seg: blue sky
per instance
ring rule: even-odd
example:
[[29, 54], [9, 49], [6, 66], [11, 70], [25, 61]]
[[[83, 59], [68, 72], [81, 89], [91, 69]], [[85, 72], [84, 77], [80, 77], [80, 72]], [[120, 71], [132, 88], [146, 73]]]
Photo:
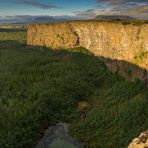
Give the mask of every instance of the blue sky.
[[27, 15], [48, 15], [52, 16], [61, 15], [69, 15], [85, 17], [93, 17], [97, 15], [109, 15], [107, 14], [114, 15], [126, 15], [142, 17], [148, 17], [148, 0], [0, 0], [0, 16], [6, 16]]
[[[74, 15], [74, 13], [72, 12], [79, 10], [84, 11], [91, 8], [95, 5], [95, 1], [93, 0], [73, 0], [75, 1], [67, 0], [1, 0], [0, 3], [0, 13], [1, 17], [3, 15]], [[51, 7], [43, 8], [38, 7], [41, 5], [48, 6], [55, 6], [55, 8], [53, 7], [49, 8]], [[30, 3], [27, 2], [32, 2], [32, 4]], [[35, 5], [38, 4], [40, 5]]]

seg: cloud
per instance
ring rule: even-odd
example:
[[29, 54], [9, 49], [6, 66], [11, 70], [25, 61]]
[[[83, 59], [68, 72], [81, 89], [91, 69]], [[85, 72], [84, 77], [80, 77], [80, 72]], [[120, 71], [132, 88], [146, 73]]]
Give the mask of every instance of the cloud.
[[101, 3], [107, 3], [111, 5], [112, 4], [113, 5], [118, 4], [122, 5], [121, 4], [136, 3], [144, 3], [148, 4], [148, 0], [96, 0], [96, 2]]
[[78, 11], [74, 12], [76, 16], [80, 16], [88, 18], [93, 18], [97, 16], [98, 15], [122, 15], [131, 16], [140, 19], [148, 19], [148, 0], [96, 0], [96, 7], [94, 9], [90, 9], [83, 11]]
[[[133, 7], [130, 6], [127, 8], [127, 10], [124, 10], [124, 13], [128, 13], [132, 15], [139, 15], [139, 14], [144, 15], [148, 17], [148, 5], [141, 5], [141, 6], [132, 6]], [[126, 11], [127, 11], [127, 12]]]
[[[107, 14], [111, 15], [115, 14], [113, 15], [126, 15], [139, 17], [140, 16], [145, 17], [143, 18], [148, 19], [148, 0], [96, 0], [98, 9], [98, 13], [99, 11], [101, 15], [102, 14], [108, 15]], [[100, 11], [101, 6], [105, 6], [103, 10], [101, 9]]]
[[17, 3], [18, 4], [24, 4], [32, 6], [37, 8], [44, 9], [48, 9], [57, 8], [61, 8], [59, 7], [54, 5], [46, 4], [40, 2], [36, 2], [31, 0], [14, 0], [13, 2]]

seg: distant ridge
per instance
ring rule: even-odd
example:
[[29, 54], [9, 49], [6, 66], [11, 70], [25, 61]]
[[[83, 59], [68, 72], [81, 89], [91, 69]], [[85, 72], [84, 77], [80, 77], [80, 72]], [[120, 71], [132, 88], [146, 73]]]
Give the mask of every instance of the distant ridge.
[[134, 20], [136, 19], [130, 16], [118, 15], [99, 15], [95, 17], [94, 20]]
[[72, 16], [38, 16], [22, 15], [18, 15], [16, 16], [12, 16], [0, 17], [0, 24], [22, 24], [37, 23], [41, 23], [56, 22], [68, 21], [75, 20], [83, 20], [83, 18]]

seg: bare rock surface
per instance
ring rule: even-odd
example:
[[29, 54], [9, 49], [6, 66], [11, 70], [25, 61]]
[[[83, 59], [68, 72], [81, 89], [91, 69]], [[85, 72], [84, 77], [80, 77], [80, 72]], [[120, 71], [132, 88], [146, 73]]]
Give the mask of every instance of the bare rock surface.
[[[54, 49], [62, 49], [78, 47], [83, 47], [87, 49], [96, 56], [103, 57], [102, 59], [112, 71], [116, 72], [118, 69], [123, 76], [127, 73], [133, 76], [130, 77], [137, 78], [144, 80], [148, 79], [148, 26], [148, 22], [119, 22], [92, 21], [77, 21], [75, 22], [70, 22], [47, 24], [36, 24], [28, 26], [27, 37], [27, 44], [33, 46], [41, 46]], [[135, 65], [137, 65], [133, 68], [129, 68], [128, 63]], [[139, 72], [139, 68], [142, 68], [143, 70]], [[124, 64], [126, 60], [126, 65]]]
[[129, 148], [148, 148], [148, 130], [146, 131], [142, 133], [141, 133], [139, 137], [134, 139], [130, 144], [128, 147]]
[[77, 141], [68, 134], [68, 130], [67, 126], [69, 126], [65, 123], [64, 123], [61, 122], [56, 125], [52, 127], [48, 127], [50, 128], [46, 130], [44, 135], [43, 137], [38, 143], [35, 148], [83, 148], [83, 145]]

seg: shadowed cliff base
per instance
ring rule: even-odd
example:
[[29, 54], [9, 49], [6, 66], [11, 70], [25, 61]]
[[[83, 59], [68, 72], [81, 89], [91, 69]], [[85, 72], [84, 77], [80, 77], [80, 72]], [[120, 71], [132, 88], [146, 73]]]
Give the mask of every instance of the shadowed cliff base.
[[[68, 22], [49, 24], [40, 24], [28, 25], [27, 32], [27, 45], [49, 47], [55, 49], [59, 49], [63, 48], [65, 49], [70, 48], [83, 47], [87, 49], [96, 56], [100, 57], [109, 58], [108, 60], [114, 59], [114, 61], [110, 62], [110, 66], [114, 63], [118, 69], [124, 69], [125, 65], [131, 65], [129, 64], [123, 64], [124, 62], [128, 62], [138, 66], [147, 70], [148, 70], [148, 25], [147, 21], [90, 21], [76, 21], [72, 22]], [[145, 81], [147, 75], [147, 71], [142, 74], [135, 73], [135, 76]], [[132, 73], [130, 69], [128, 74]], [[114, 62], [118, 60], [121, 62]], [[134, 73], [132, 76], [134, 77]]]
[[148, 83], [148, 70], [137, 65], [129, 62], [127, 61], [114, 59], [108, 58], [101, 56], [96, 56], [88, 50], [82, 47], [78, 47], [67, 49], [53, 49], [42, 46], [37, 46], [27, 45], [28, 48], [35, 48], [43, 50], [45, 49], [48, 50], [57, 51], [61, 52], [59, 51], [74, 52], [78, 52], [93, 56], [99, 60], [105, 63], [105, 64], [110, 71], [114, 73], [118, 74], [123, 77], [127, 80], [131, 80], [132, 81], [138, 79], [136, 80], [140, 80], [143, 81], [146, 86]]
[[[40, 49], [42, 51], [46, 50], [50, 50], [54, 52], [59, 52], [59, 55], [62, 51], [71, 52], [78, 52], [93, 56], [98, 59], [104, 62], [108, 69], [114, 73], [117, 73], [128, 80], [133, 80], [137, 79], [142, 80], [147, 86], [148, 82], [148, 73], [147, 69], [142, 68], [139, 66], [135, 64], [131, 63], [127, 61], [122, 60], [118, 60], [102, 57], [104, 56], [96, 56], [88, 50], [82, 47], [78, 47], [69, 49], [55, 49], [47, 48], [43, 46], [38, 46], [26, 45], [26, 43], [20, 42], [19, 43], [16, 38], [16, 41], [13, 41], [15, 39], [11, 38], [13, 39], [9, 40], [0, 41], [1, 46], [2, 48], [4, 44], [4, 48], [5, 47], [7, 43], [7, 46], [14, 44], [13, 45], [24, 47], [27, 47], [28, 50], [29, 48], [36, 49]], [[14, 28], [15, 32], [17, 32], [17, 28], [16, 31]], [[6, 32], [9, 30], [5, 31], [7, 30], [3, 31], [5, 30], [2, 31]], [[20, 29], [19, 32], [21, 31]]]
[[98, 57], [99, 59], [105, 63], [109, 70], [113, 72], [113, 73], [117, 73], [123, 77], [128, 80], [133, 80], [138, 79], [142, 81], [147, 85], [148, 83], [148, 73], [147, 69], [142, 68], [139, 66], [135, 64], [133, 64], [129, 62], [123, 60], [119, 60], [111, 59], [103, 57]]
[[[26, 43], [18, 40], [18, 42], [16, 37], [15, 41], [0, 41], [0, 118], [0, 147], [10, 147], [14, 148], [27, 147], [31, 147], [35, 146], [37, 142], [44, 134], [45, 129], [61, 121], [70, 124], [70, 134], [79, 141], [81, 141], [88, 147], [95, 147], [106, 148], [104, 147], [123, 148], [127, 146], [133, 138], [137, 136], [143, 131], [147, 129], [148, 122], [147, 118], [148, 114], [148, 110], [147, 106], [148, 102], [148, 93], [146, 88], [141, 81], [136, 80], [130, 81], [125, 79], [117, 74], [118, 68], [113, 75], [107, 68], [104, 63], [99, 60], [99, 58], [104, 60], [107, 64], [112, 62], [117, 65], [123, 65], [127, 68], [128, 66], [143, 72], [144, 69], [138, 67], [125, 61], [113, 60], [94, 56], [84, 48], [78, 48], [63, 50], [53, 50], [42, 47], [27, 47]], [[80, 108], [77, 105], [84, 101], [87, 102], [87, 106]], [[130, 70], [125, 72], [129, 80], [132, 76]]]

